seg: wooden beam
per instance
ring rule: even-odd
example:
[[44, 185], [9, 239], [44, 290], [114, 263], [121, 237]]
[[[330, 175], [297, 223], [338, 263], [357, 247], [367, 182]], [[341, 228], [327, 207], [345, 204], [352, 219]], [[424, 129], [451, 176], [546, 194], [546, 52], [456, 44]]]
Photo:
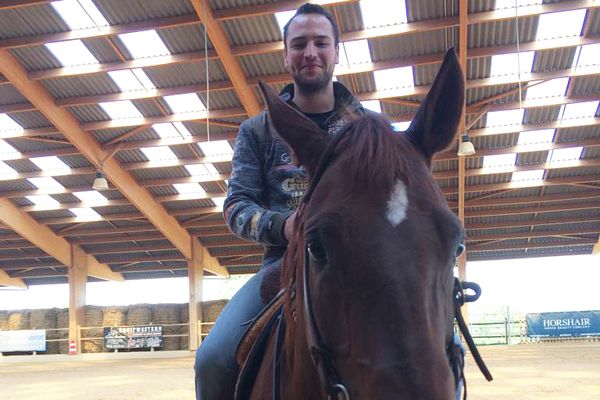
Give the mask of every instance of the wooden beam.
[[596, 209], [600, 207], [600, 201], [581, 202], [573, 202], [568, 204], [552, 205], [545, 205], [526, 207], [510, 207], [494, 208], [485, 210], [471, 211], [467, 211], [466, 218], [471, 218], [509, 216], [528, 214], [534, 214], [580, 210]]
[[202, 258], [203, 250], [198, 244], [197, 240], [192, 238], [192, 258], [188, 261], [187, 265], [189, 288], [189, 299], [188, 304], [189, 310], [188, 343], [190, 351], [196, 350], [199, 346], [202, 340], [201, 330], [202, 316], [202, 309], [201, 311], [202, 301], [203, 271], [202, 266], [203, 262]]
[[477, 199], [467, 200], [465, 207], [479, 207], [504, 205], [527, 204], [561, 201], [578, 201], [596, 198], [600, 198], [600, 190], [591, 190], [591, 191], [557, 194], [550, 194], [552, 195], [545, 194], [542, 196], [528, 196], [520, 197], [496, 198]]
[[[26, 98], [40, 110], [51, 123], [61, 131], [94, 166], [99, 167], [100, 161], [106, 159], [107, 154], [90, 136], [85, 133], [74, 116], [64, 109], [55, 105], [54, 100], [47, 90], [38, 82], [29, 79], [25, 70], [14, 56], [8, 50], [4, 49], [0, 51], [0, 72], [9, 79], [20, 92]], [[163, 233], [166, 238], [188, 259], [191, 257], [191, 237], [178, 223], [173, 217], [169, 215], [159, 203], [155, 201], [149, 192], [137, 184], [131, 175], [124, 170], [115, 159], [111, 158], [103, 164], [103, 170], [107, 178], [111, 180], [138, 210]], [[56, 238], [65, 241], [61, 237]]]
[[200, 20], [203, 24], [209, 38], [218, 55], [221, 62], [228, 75], [243, 106], [249, 116], [253, 116], [259, 113], [262, 109], [254, 92], [248, 84], [242, 68], [239, 62], [234, 56], [231, 51], [231, 47], [227, 40], [227, 36], [225, 32], [218, 21], [214, 18], [211, 6], [209, 0], [190, 0]]
[[503, 250], [523, 249], [534, 248], [564, 247], [581, 246], [586, 246], [593, 245], [596, 241], [592, 239], [580, 239], [576, 240], [566, 240], [549, 242], [539, 243], [532, 242], [521, 244], [495, 244], [487, 246], [484, 244], [472, 244], [469, 249], [473, 252], [479, 252]]
[[481, 230], [518, 227], [529, 226], [535, 225], [536, 226], [547, 225], [564, 224], [585, 223], [596, 222], [600, 221], [600, 216], [587, 216], [583, 217], [568, 217], [541, 219], [537, 218], [533, 220], [517, 221], [490, 222], [471, 224], [467, 224], [466, 229], [469, 230]]
[[89, 258], [79, 246], [72, 246], [70, 249], [70, 257], [74, 262], [69, 266], [68, 271], [69, 293], [69, 313], [68, 336], [70, 344], [76, 343], [76, 353], [82, 352], [81, 341], [81, 336], [80, 327], [86, 326], [85, 315], [86, 291], [88, 268], [87, 262]]
[[95, 122], [82, 123], [80, 127], [83, 131], [97, 130], [117, 128], [139, 126], [139, 125], [160, 123], [169, 122], [181, 122], [190, 121], [205, 122], [207, 118], [211, 120], [211, 124], [213, 119], [237, 117], [246, 115], [244, 109], [238, 108], [213, 110], [208, 113], [204, 112], [193, 112], [182, 114], [175, 114], [166, 116], [133, 118]]
[[[540, 182], [536, 181], [515, 182], [517, 183], [510, 182], [493, 184], [469, 185], [465, 188], [466, 192], [488, 192], [496, 190], [512, 189], [549, 186], [566, 185], [574, 183], [595, 182], [600, 181], [600, 174], [595, 174], [593, 175], [584, 175], [568, 177], [554, 178], [546, 179]], [[453, 187], [442, 188], [444, 195], [457, 193], [457, 188]]]
[[0, 48], [4, 49], [8, 49], [46, 44], [47, 43], [78, 39], [103, 37], [152, 29], [157, 29], [194, 24], [198, 23], [197, 17], [193, 14], [187, 14], [178, 16], [158, 18], [149, 20], [119, 25], [115, 25], [77, 30], [57, 33], [23, 36], [0, 40]]
[[6, 10], [13, 9], [35, 5], [48, 3], [52, 0], [0, 0], [0, 10]]
[[531, 232], [531, 231], [520, 233], [481, 234], [480, 235], [474, 234], [470, 235], [467, 239], [468, 242], [487, 240], [498, 240], [519, 239], [528, 238], [551, 237], [570, 235], [592, 234], [598, 232], [598, 228], [578, 228], [580, 229], [559, 230], [541, 231]]
[[[215, 10], [213, 13], [215, 19], [221, 21], [239, 18], [244, 18], [257, 16], [261, 15], [272, 14], [279, 12], [295, 10], [300, 6], [305, 3], [305, 0], [284, 0], [275, 3], [244, 6], [240, 7], [236, 7], [220, 10]], [[336, 5], [356, 2], [359, 0], [319, 0], [310, 2], [325, 6], [326, 5]]]
[[204, 52], [193, 52], [145, 58], [130, 60], [119, 62], [94, 64], [88, 65], [65, 67], [34, 71], [28, 73], [29, 78], [33, 80], [40, 80], [60, 77], [84, 75], [89, 74], [131, 69], [140, 68], [148, 68], [179, 64], [183, 63], [200, 62], [217, 58], [216, 52], [210, 48], [206, 59]]
[[[64, 265], [68, 266], [72, 266], [71, 253], [71, 245], [64, 239], [56, 235], [47, 227], [37, 222], [29, 215], [21, 211], [8, 199], [0, 199], [0, 221], [14, 231], [27, 240]], [[95, 273], [106, 277], [110, 277], [115, 280], [123, 280], [122, 275], [115, 275], [106, 264], [96, 264], [94, 271]]]
[[28, 287], [24, 280], [20, 278], [16, 277], [12, 277], [6, 272], [2, 270], [0, 270], [0, 286], [13, 287], [25, 289], [29, 288]]

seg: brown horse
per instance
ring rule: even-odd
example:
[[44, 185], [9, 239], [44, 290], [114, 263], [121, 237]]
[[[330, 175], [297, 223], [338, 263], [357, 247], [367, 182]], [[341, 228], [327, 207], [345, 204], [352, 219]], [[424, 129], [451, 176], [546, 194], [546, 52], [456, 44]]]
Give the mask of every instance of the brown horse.
[[288, 249], [282, 272], [283, 310], [278, 327], [271, 330], [266, 353], [248, 398], [260, 400], [275, 399], [307, 400], [331, 398], [369, 400], [411, 399], [448, 400], [455, 398], [456, 383], [452, 360], [454, 308], [453, 303], [454, 283], [453, 270], [456, 254], [462, 249], [463, 229], [431, 175], [430, 168], [433, 155], [452, 143], [460, 118], [464, 96], [464, 79], [455, 53], [452, 49], [447, 55], [433, 85], [406, 133], [395, 133], [386, 119], [370, 114], [351, 122], [338, 135], [331, 137], [303, 115], [279, 99], [271, 89], [261, 84], [272, 122], [309, 175], [310, 185], [298, 213], [296, 231]]

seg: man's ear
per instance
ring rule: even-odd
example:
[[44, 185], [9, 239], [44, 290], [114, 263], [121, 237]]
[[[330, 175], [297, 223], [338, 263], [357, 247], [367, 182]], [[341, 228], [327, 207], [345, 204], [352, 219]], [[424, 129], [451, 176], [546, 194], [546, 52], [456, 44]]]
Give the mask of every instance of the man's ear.
[[279, 98], [279, 96], [267, 85], [263, 81], [259, 81], [259, 86], [265, 99], [270, 118], [276, 131], [290, 146], [299, 162], [306, 170], [311, 177], [329, 141], [329, 137], [327, 133], [321, 129], [311, 120]]
[[415, 117], [406, 132], [411, 140], [425, 155], [430, 160], [436, 152], [445, 148], [453, 141], [460, 119], [463, 107], [465, 92], [464, 78], [459, 61], [454, 49], [450, 49], [447, 53], [440, 69], [427, 95], [423, 101]]

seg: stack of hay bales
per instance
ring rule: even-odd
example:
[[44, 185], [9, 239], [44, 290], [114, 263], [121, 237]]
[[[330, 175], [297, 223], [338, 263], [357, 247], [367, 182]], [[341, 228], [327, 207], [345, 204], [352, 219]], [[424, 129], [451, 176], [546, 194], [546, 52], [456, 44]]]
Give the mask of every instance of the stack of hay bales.
[[103, 307], [103, 313], [102, 326], [105, 327], [124, 326], [127, 322], [127, 307], [112, 306], [110, 307]]
[[179, 325], [175, 326], [169, 326], [172, 324], [179, 324], [181, 321], [180, 316], [181, 310], [180, 312], [181, 304], [158, 304], [153, 306], [152, 315], [152, 323], [155, 325], [163, 325], [163, 350], [180, 350], [180, 340], [179, 336], [173, 337], [167, 337], [170, 335], [179, 335], [181, 330]]
[[9, 312], [8, 323], [8, 330], [26, 330], [30, 328], [29, 320], [30, 312], [27, 310], [20, 310], [14, 311]]
[[85, 306], [85, 327], [90, 329], [83, 329], [81, 332], [81, 338], [89, 338], [82, 341], [82, 352], [89, 353], [97, 353], [103, 351], [103, 331], [102, 327], [103, 313], [102, 307], [96, 306]]
[[[223, 299], [221, 300], [216, 300], [212, 301], [202, 302], [202, 322], [215, 322], [228, 302], [228, 300]], [[212, 326], [202, 325], [202, 333], [205, 334], [209, 332]]]
[[181, 306], [180, 317], [181, 323], [185, 324], [180, 327], [180, 334], [185, 336], [180, 336], [180, 349], [185, 350], [189, 349], [189, 303], [179, 305]]
[[57, 333], [57, 339], [63, 339], [58, 342], [58, 354], [68, 354], [68, 336], [69, 314], [69, 309], [58, 309], [56, 312], [56, 328], [61, 329]]
[[6, 311], [0, 311], [0, 330], [8, 330], [8, 312]]
[[[29, 319], [30, 329], [42, 329], [46, 330], [46, 339], [49, 340], [57, 338], [56, 324], [56, 309], [39, 309], [30, 311], [30, 315]], [[51, 341], [46, 343], [46, 354], [58, 354], [58, 342]]]

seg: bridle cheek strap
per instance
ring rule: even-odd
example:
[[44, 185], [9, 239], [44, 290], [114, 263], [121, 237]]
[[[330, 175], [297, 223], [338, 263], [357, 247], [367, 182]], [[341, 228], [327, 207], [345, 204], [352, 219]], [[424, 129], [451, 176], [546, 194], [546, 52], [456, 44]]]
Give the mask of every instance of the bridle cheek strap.
[[320, 334], [314, 317], [310, 293], [309, 280], [309, 257], [308, 248], [306, 245], [304, 250], [303, 271], [303, 310], [306, 326], [306, 334], [309, 353], [316, 368], [322, 386], [327, 392], [329, 399], [334, 400], [350, 400], [348, 392], [346, 388], [341, 381], [330, 352], [322, 343]]

